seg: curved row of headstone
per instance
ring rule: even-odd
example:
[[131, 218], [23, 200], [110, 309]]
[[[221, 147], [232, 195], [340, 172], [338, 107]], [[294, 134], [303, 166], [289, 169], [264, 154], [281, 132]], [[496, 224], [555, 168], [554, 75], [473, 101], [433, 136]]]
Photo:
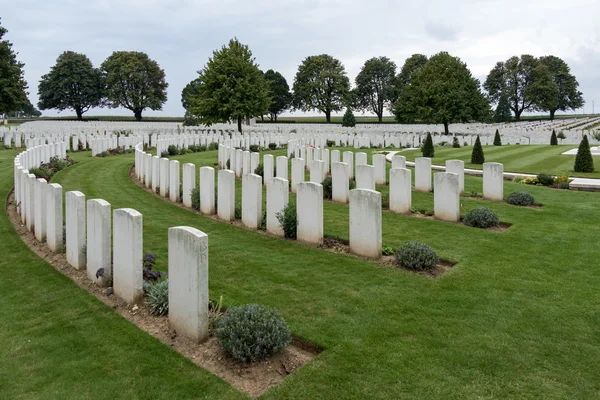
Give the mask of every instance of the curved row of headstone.
[[[139, 303], [143, 297], [143, 215], [132, 208], [114, 209], [111, 214], [111, 204], [102, 199], [88, 199], [81, 191], [69, 191], [64, 194], [65, 212], [63, 217], [63, 187], [55, 183], [48, 184], [45, 179], [38, 179], [28, 172], [50, 157], [64, 157], [65, 142], [33, 147], [17, 155], [14, 160], [15, 202], [22, 221], [35, 235], [37, 242], [46, 243], [51, 251], [56, 253], [65, 251], [68, 264], [78, 270], [85, 269], [90, 280], [96, 284], [106, 287], [111, 281], [114, 294], [130, 304]], [[172, 328], [179, 333], [199, 342], [208, 338], [208, 235], [194, 228], [185, 226], [169, 228], [168, 233], [169, 298], [169, 320]]]
[[[242, 192], [241, 217], [243, 225], [251, 229], [259, 229], [263, 214], [263, 181], [266, 188], [266, 231], [278, 236], [285, 236], [277, 216], [288, 205], [290, 192], [296, 193], [297, 240], [320, 246], [323, 241], [323, 181], [330, 170], [332, 179], [332, 201], [349, 204], [350, 222], [350, 249], [355, 254], [376, 258], [381, 256], [382, 209], [381, 194], [375, 190], [377, 184], [387, 184], [386, 160], [384, 154], [374, 154], [373, 165], [367, 165], [367, 153], [344, 152], [340, 161], [340, 151], [310, 147], [292, 146], [290, 141], [287, 148], [294, 156], [291, 161], [291, 181], [288, 174], [288, 157], [265, 154], [263, 158], [263, 177], [254, 173], [260, 159], [260, 153], [220, 145], [218, 154], [217, 197], [215, 206], [215, 169], [207, 166], [199, 168], [199, 210], [202, 214], [215, 215], [226, 222], [235, 219], [235, 177], [242, 178]], [[192, 192], [196, 187], [196, 165], [185, 163], [182, 171], [179, 161], [147, 154], [139, 144], [135, 156], [135, 172], [137, 179], [148, 188], [175, 203], [182, 201], [188, 207], [192, 207]], [[464, 189], [464, 161], [448, 160], [448, 171], [434, 174], [434, 215], [441, 221], [460, 222], [460, 196]], [[411, 170], [407, 169], [405, 156], [394, 156], [389, 177], [390, 192], [389, 205], [391, 212], [410, 213], [412, 206]], [[503, 201], [503, 164], [487, 163], [483, 167], [483, 192], [486, 199]], [[416, 158], [415, 169], [415, 190], [429, 192], [433, 189], [431, 158]], [[356, 176], [356, 189], [349, 190], [349, 180]], [[305, 173], [307, 169], [311, 172], [309, 181], [305, 183]]]

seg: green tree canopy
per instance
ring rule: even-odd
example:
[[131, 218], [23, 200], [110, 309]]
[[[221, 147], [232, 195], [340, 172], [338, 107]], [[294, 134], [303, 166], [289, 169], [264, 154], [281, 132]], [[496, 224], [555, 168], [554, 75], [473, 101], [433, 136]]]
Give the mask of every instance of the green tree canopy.
[[269, 69], [264, 75], [264, 80], [268, 83], [272, 100], [268, 110], [272, 121], [277, 121], [277, 116], [282, 112], [290, 107], [292, 100], [292, 95], [288, 84], [285, 78], [282, 74], [271, 69]]
[[237, 121], [239, 131], [241, 132], [243, 119], [259, 116], [267, 111], [271, 101], [269, 94], [269, 88], [249, 48], [235, 38], [230, 40], [228, 45], [213, 52], [213, 57], [209, 59], [206, 65], [199, 73], [199, 77], [186, 86], [182, 94], [182, 103], [187, 103], [186, 123], [196, 122], [209, 125], [232, 120]]
[[340, 111], [347, 103], [350, 87], [350, 83], [345, 71], [344, 67], [340, 61], [326, 54], [307, 57], [298, 68], [293, 86], [293, 108], [304, 111], [317, 110], [325, 113], [327, 123], [331, 122], [331, 113], [335, 111]]
[[354, 127], [356, 124], [356, 119], [350, 107], [348, 107], [345, 112], [342, 119], [342, 126], [345, 127]]
[[355, 92], [356, 96], [357, 108], [361, 110], [375, 113], [377, 115], [379, 122], [382, 122], [383, 113], [385, 109], [390, 109], [395, 96], [395, 89], [394, 85], [395, 81], [396, 64], [387, 57], [379, 57], [367, 60], [361, 69], [355, 80], [356, 86]]
[[430, 58], [425, 65], [413, 75], [411, 84], [405, 87], [395, 105], [394, 113], [398, 121], [410, 123], [414, 122], [439, 123], [444, 125], [445, 133], [449, 134], [448, 124], [456, 122], [485, 121], [489, 119], [491, 113], [489, 103], [486, 97], [481, 93], [479, 81], [473, 77], [466, 65], [458, 58], [452, 56], [446, 52], [440, 52]]
[[86, 55], [70, 51], [65, 51], [58, 58], [48, 74], [43, 75], [38, 87], [38, 94], [39, 98], [38, 107], [43, 110], [48, 109], [57, 109], [61, 111], [67, 109], [73, 109], [76, 113], [78, 120], [82, 120], [82, 115], [91, 108], [101, 106], [104, 94], [104, 82], [101, 71], [94, 67]]
[[27, 103], [21, 106], [18, 111], [15, 111], [7, 113], [8, 118], [29, 117], [40, 117], [42, 114], [39, 110], [35, 108], [31, 102], [27, 98]]
[[506, 95], [510, 108], [514, 114], [516, 121], [520, 121], [520, 117], [523, 111], [536, 109], [543, 96], [553, 89], [554, 84], [552, 81], [549, 69], [540, 63], [538, 59], [530, 55], [522, 55], [521, 58], [514, 56], [503, 62], [498, 62], [495, 67], [491, 70], [484, 84], [484, 88], [488, 93], [490, 100], [498, 104], [502, 95]]
[[12, 43], [2, 38], [8, 31], [0, 25], [0, 115], [14, 111], [18, 111], [28, 103], [27, 94], [27, 84], [24, 78], [23, 63], [17, 61], [16, 54], [12, 48]]
[[167, 90], [168, 84], [165, 79], [165, 74], [156, 61], [150, 59], [146, 53], [133, 51], [116, 51], [102, 63], [101, 67], [105, 80], [107, 105], [113, 108], [122, 107], [133, 111], [136, 120], [142, 120], [142, 111], [147, 108], [154, 110], [160, 110], [167, 99]]
[[[411, 57], [407, 58], [395, 80], [395, 84], [394, 97], [393, 102], [395, 103], [404, 88], [411, 84], [413, 75], [419, 70], [426, 64], [428, 60], [427, 56], [420, 54], [413, 54]], [[390, 108], [391, 111], [394, 105], [394, 103]]]
[[494, 122], [510, 122], [512, 117], [510, 106], [508, 102], [508, 95], [504, 93], [500, 95], [499, 99], [494, 115]]
[[538, 104], [540, 110], [549, 111], [551, 119], [554, 119], [555, 112], [559, 110], [564, 111], [571, 109], [581, 108], [584, 104], [582, 93], [578, 89], [579, 85], [575, 77], [570, 72], [570, 68], [561, 58], [551, 55], [542, 57], [539, 60], [541, 64], [547, 67], [551, 76], [554, 85], [550, 85], [551, 89], [545, 92]]

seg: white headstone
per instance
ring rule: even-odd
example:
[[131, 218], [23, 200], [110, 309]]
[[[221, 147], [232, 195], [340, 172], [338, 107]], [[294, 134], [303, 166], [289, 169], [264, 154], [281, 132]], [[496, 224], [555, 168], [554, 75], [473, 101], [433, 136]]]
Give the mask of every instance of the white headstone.
[[[89, 279], [98, 284], [103, 284], [110, 281], [112, 274], [111, 229], [111, 205], [106, 201], [102, 199], [92, 199], [87, 201], [87, 275]], [[99, 270], [103, 267], [103, 273], [99, 275]]]
[[390, 176], [389, 203], [390, 211], [397, 213], [410, 213], [412, 208], [411, 174], [411, 170], [404, 168], [392, 168], [390, 171]]
[[213, 215], [216, 213], [215, 206], [215, 171], [213, 167], [204, 166], [199, 169], [200, 181], [199, 185], [200, 197], [200, 213], [207, 215]]
[[46, 204], [47, 226], [47, 246], [54, 252], [60, 252], [64, 248], [63, 239], [63, 211], [62, 190], [62, 186], [55, 183], [50, 183], [47, 188]]
[[247, 227], [253, 229], [258, 229], [262, 221], [262, 177], [255, 174], [248, 174], [243, 176], [242, 181], [242, 223]]
[[415, 190], [423, 192], [430, 192], [432, 188], [431, 163], [431, 158], [421, 157], [415, 158]]
[[435, 184], [434, 197], [434, 214], [436, 218], [444, 221], [455, 222], [460, 222], [460, 201], [459, 178], [457, 174], [448, 172], [439, 172], [434, 175]]
[[283, 211], [284, 208], [288, 205], [289, 195], [289, 185], [288, 181], [282, 178], [273, 178], [267, 187], [267, 231], [278, 236], [285, 236], [277, 218], [277, 214]]
[[355, 189], [350, 191], [350, 203], [349, 207], [350, 217], [350, 249], [352, 253], [362, 256], [373, 258], [377, 258], [381, 257], [382, 247], [382, 217], [381, 194], [375, 191], [367, 189]]
[[127, 208], [119, 209], [113, 211], [113, 246], [114, 250], [113, 261], [113, 283], [114, 293], [129, 304], [133, 304], [143, 299], [143, 221], [142, 214], [135, 210]]
[[78, 191], [71, 191], [66, 193], [65, 197], [66, 209], [66, 253], [67, 261], [70, 265], [79, 270], [85, 267], [86, 263], [86, 256], [85, 252], [86, 240], [86, 228], [85, 195]]
[[504, 183], [503, 178], [504, 169], [503, 164], [490, 162], [490, 163], [483, 163], [483, 193], [484, 199], [499, 201], [503, 201], [503, 187]]
[[369, 165], [364, 164], [360, 164], [356, 166], [356, 189], [364, 189], [375, 190], [375, 171], [374, 167]]
[[235, 175], [233, 171], [229, 170], [218, 170], [218, 200], [217, 213], [219, 218], [226, 221], [231, 221], [235, 219]]
[[319, 245], [323, 243], [323, 185], [311, 182], [303, 182], [298, 185], [297, 202], [297, 239], [307, 243]]

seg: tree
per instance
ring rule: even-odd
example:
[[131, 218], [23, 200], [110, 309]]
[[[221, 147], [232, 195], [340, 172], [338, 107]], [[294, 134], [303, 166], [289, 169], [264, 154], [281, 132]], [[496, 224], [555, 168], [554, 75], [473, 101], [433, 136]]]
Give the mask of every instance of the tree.
[[375, 113], [381, 124], [384, 110], [390, 108], [394, 99], [394, 86], [395, 80], [396, 64], [387, 57], [380, 57], [367, 60], [361, 69], [355, 80], [356, 86], [355, 90], [358, 109]]
[[491, 70], [484, 84], [484, 88], [488, 93], [490, 99], [495, 103], [499, 103], [503, 95], [507, 96], [509, 106], [515, 116], [515, 121], [520, 121], [520, 117], [523, 111], [535, 109], [545, 94], [552, 90], [554, 85], [548, 68], [541, 64], [538, 59], [530, 55], [522, 55], [521, 58], [514, 56], [503, 62], [498, 62], [495, 67]]
[[495, 135], [493, 143], [494, 146], [502, 146], [501, 139], [498, 129], [496, 129]]
[[165, 79], [165, 74], [156, 61], [150, 59], [146, 53], [131, 51], [116, 51], [102, 63], [101, 68], [106, 84], [106, 93], [107, 105], [112, 108], [123, 107], [132, 111], [137, 121], [142, 120], [142, 112], [147, 108], [154, 110], [160, 110], [167, 99], [167, 90], [168, 84]]
[[550, 119], [553, 120], [556, 110], [565, 111], [569, 109], [573, 110], [582, 107], [585, 103], [581, 92], [577, 90], [579, 85], [576, 79], [570, 72], [570, 68], [561, 58], [551, 55], [540, 58], [540, 63], [547, 67], [550, 73], [553, 83], [552, 89], [545, 93], [538, 105], [539, 109], [550, 112]]
[[479, 135], [478, 134], [474, 145], [472, 151], [471, 160], [471, 164], [480, 164], [478, 165], [485, 163], [485, 159]]
[[458, 58], [452, 56], [446, 52], [440, 52], [430, 58], [424, 66], [413, 75], [411, 84], [404, 88], [395, 105], [394, 112], [398, 121], [410, 123], [417, 122], [444, 124], [445, 134], [449, 134], [449, 124], [455, 122], [488, 121], [491, 114], [489, 102], [480, 90], [480, 83], [471, 73], [465, 64]]
[[17, 61], [16, 54], [12, 48], [12, 43], [7, 40], [3, 40], [4, 36], [8, 31], [0, 25], [0, 116], [11, 111], [17, 111], [28, 103], [27, 94], [28, 87], [24, 78], [23, 63]]
[[272, 99], [269, 94], [269, 87], [248, 46], [239, 42], [237, 38], [233, 38], [219, 50], [215, 50], [204, 68], [198, 72], [198, 78], [190, 83], [182, 93], [182, 103], [187, 103], [186, 122], [193, 121], [203, 124], [210, 125], [221, 122], [236, 121], [238, 126], [238, 131], [242, 133], [242, 120], [258, 116], [267, 112]]
[[325, 114], [327, 123], [331, 123], [331, 113], [335, 111], [340, 111], [347, 103], [347, 99], [350, 89], [350, 84], [343, 65], [340, 61], [326, 54], [307, 57], [298, 68], [293, 85], [293, 108], [304, 111], [319, 110]]
[[104, 93], [104, 84], [101, 71], [94, 67], [87, 56], [70, 51], [65, 51], [58, 58], [48, 74], [43, 75], [38, 87], [38, 94], [39, 98], [38, 107], [43, 110], [50, 109], [57, 109], [61, 111], [72, 108], [75, 112], [78, 120], [82, 120], [82, 115], [91, 108], [101, 106]]
[[435, 152], [432, 138], [430, 132], [428, 132], [422, 148], [422, 153], [423, 157], [428, 157], [433, 158], [434, 156], [434, 152]]
[[508, 100], [508, 94], [502, 93], [499, 98], [497, 106], [494, 115], [494, 122], [500, 123], [503, 122], [510, 122], [512, 117], [510, 106]]
[[[407, 58], [395, 80], [394, 94], [393, 103], [395, 103], [400, 96], [404, 88], [410, 85], [412, 81], [413, 75], [419, 70], [426, 64], [428, 60], [427, 56], [420, 54], [413, 54], [411, 57]], [[394, 105], [392, 103], [391, 112]]]
[[550, 144], [551, 145], [558, 145], [557, 135], [556, 134], [554, 128], [551, 135]]
[[594, 170], [593, 158], [591, 152], [588, 140], [587, 135], [583, 135], [583, 139], [580, 143], [576, 157], [574, 167], [574, 172], [593, 172]]
[[565, 139], [566, 139], [566, 137], [563, 131], [561, 131], [557, 134], [557, 138], [561, 140], [561, 144], [562, 144], [562, 140]]
[[284, 76], [280, 73], [269, 69], [264, 75], [265, 80], [269, 86], [270, 90], [270, 95], [272, 99], [268, 109], [271, 121], [277, 121], [277, 117], [280, 113], [289, 108], [292, 100], [292, 96], [289, 89], [289, 86]]
[[354, 127], [356, 124], [356, 119], [350, 107], [348, 107], [342, 119], [342, 126], [345, 127]]
[[26, 104], [22, 106], [21, 106], [19, 110], [17, 111], [10, 112], [6, 114], [9, 118], [28, 117], [38, 117], [42, 115], [42, 113], [32, 105], [28, 98]]

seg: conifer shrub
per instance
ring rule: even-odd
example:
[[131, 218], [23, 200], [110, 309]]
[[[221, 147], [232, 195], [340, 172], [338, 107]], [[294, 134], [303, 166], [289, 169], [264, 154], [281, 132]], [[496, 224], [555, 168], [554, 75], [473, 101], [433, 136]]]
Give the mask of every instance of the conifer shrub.
[[354, 127], [356, 124], [356, 119], [351, 109], [348, 107], [342, 119], [342, 126], [345, 127]]
[[459, 148], [461, 147], [457, 136], [454, 136], [452, 146], [454, 148]]
[[495, 135], [493, 143], [494, 146], [502, 146], [501, 139], [498, 129], [496, 129]]
[[426, 157], [433, 158], [435, 152], [431, 135], [431, 133], [428, 133], [423, 143], [422, 150], [423, 157]]
[[594, 167], [593, 160], [588, 140], [587, 135], [584, 135], [582, 140], [580, 143], [576, 157], [574, 167], [574, 172], [594, 172]]
[[551, 145], [558, 145], [557, 135], [556, 134], [554, 128], [551, 135], [550, 144]]
[[478, 135], [474, 144], [471, 157], [471, 163], [474, 164], [483, 164], [485, 161], [485, 159], [479, 135]]

